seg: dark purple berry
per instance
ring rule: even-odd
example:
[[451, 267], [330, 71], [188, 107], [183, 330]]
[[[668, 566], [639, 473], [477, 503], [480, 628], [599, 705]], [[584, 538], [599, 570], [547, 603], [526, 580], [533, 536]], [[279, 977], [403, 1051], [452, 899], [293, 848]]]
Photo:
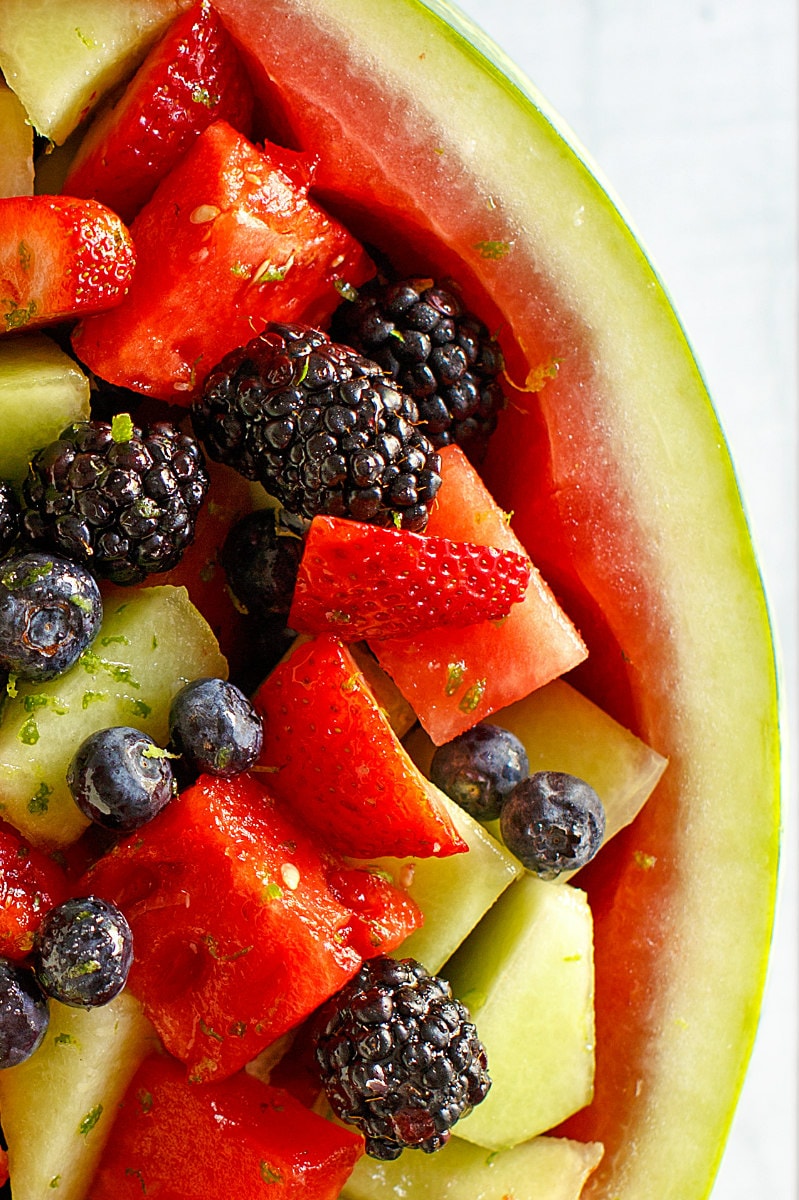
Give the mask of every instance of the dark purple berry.
[[591, 786], [575, 776], [555, 771], [543, 771], [534, 774], [519, 784], [507, 798], [501, 812], [500, 829], [505, 844], [527, 869], [544, 879], [553, 879], [563, 872], [575, 870], [585, 865], [601, 846], [605, 829], [605, 812], [601, 801]]
[[263, 509], [250, 513], [234, 525], [227, 537], [220, 554], [220, 561], [225, 571], [229, 588], [241, 608], [250, 615], [260, 617], [278, 614], [287, 615], [290, 609], [303, 547], [303, 541], [277, 522], [274, 509]]
[[26, 966], [0, 958], [0, 1069], [13, 1067], [26, 1060], [38, 1048], [47, 1030], [49, 1022], [49, 1006], [47, 998], [38, 984], [32, 970]]
[[234, 685], [222, 679], [208, 678], [193, 681], [179, 691], [172, 702], [169, 717], [170, 742], [173, 750], [195, 774], [205, 773], [228, 778], [247, 770], [257, 761], [261, 751], [263, 731], [261, 718], [245, 695]]
[[0, 556], [5, 555], [11, 549], [21, 530], [21, 519], [19, 502], [13, 487], [9, 482], [0, 479]]
[[97, 896], [71, 898], [47, 912], [34, 938], [34, 969], [40, 986], [47, 995], [69, 1006], [89, 1008], [106, 1004], [124, 988], [133, 957], [132, 933], [125, 917], [115, 905]]
[[68, 769], [67, 782], [77, 805], [91, 821], [113, 831], [131, 832], [156, 816], [176, 794], [177, 788], [169, 757], [152, 739], [138, 729], [123, 726], [103, 729], [92, 734], [81, 744]]
[[431, 781], [462, 808], [479, 821], [489, 821], [497, 818], [509, 792], [529, 774], [528, 757], [524, 746], [518, 738], [507, 729], [487, 723], [474, 726], [435, 751], [430, 768]]
[[58, 556], [37, 551], [28, 551], [0, 562], [0, 667], [24, 680], [41, 681], [55, 677], [71, 667], [96, 636], [102, 620], [102, 600], [97, 584], [92, 575], [81, 565]]
[[367, 1155], [384, 1160], [396, 1159], [405, 1147], [431, 1153], [446, 1144], [456, 1121], [484, 1099], [490, 1087], [485, 1050], [464, 1006], [452, 996], [449, 984], [439, 976], [430, 976], [418, 962], [378, 956], [364, 963], [357, 975], [336, 995], [322, 1013], [322, 1023], [316, 1037], [315, 1052], [327, 1098], [337, 1118], [356, 1125], [365, 1136]]

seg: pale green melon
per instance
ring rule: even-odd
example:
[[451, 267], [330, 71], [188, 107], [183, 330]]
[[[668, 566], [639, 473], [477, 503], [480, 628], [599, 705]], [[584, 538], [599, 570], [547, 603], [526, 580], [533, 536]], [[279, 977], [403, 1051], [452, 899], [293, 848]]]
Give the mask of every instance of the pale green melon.
[[40, 0], [4, 0], [0, 6], [0, 70], [21, 101], [37, 131], [60, 144], [109, 89], [129, 77], [150, 46], [186, 4], [185, 0]]
[[521, 873], [521, 865], [483, 827], [442, 793], [437, 792], [440, 802], [447, 810], [458, 832], [470, 848], [468, 852], [442, 858], [402, 859], [386, 857], [371, 861], [367, 865], [380, 870], [415, 900], [424, 915], [424, 924], [405, 940], [395, 952], [397, 957], [415, 957], [432, 973], [437, 973], [498, 897]]
[[430, 1156], [417, 1152], [405, 1152], [397, 1161], [385, 1163], [366, 1158], [359, 1161], [342, 1195], [343, 1200], [578, 1200], [585, 1182], [602, 1157], [602, 1146], [596, 1143], [585, 1144], [564, 1138], [540, 1137], [513, 1149], [496, 1153], [454, 1138], [440, 1151]]
[[0, 78], [0, 145], [3, 153], [0, 157], [0, 198], [28, 195], [33, 193], [33, 131], [23, 107], [14, 92]]
[[455, 1134], [490, 1149], [505, 1149], [552, 1128], [591, 1100], [595, 1065], [593, 931], [592, 917], [585, 894], [576, 888], [524, 874], [503, 895], [441, 972], [452, 984], [454, 994], [468, 1006], [487, 1053], [492, 1086], [485, 1100], [455, 1126]]
[[11, 1184], [14, 1200], [43, 1200], [50, 1196], [63, 1200], [82, 1200], [111, 1129], [116, 1110], [135, 1071], [155, 1040], [153, 1030], [134, 997], [124, 991], [104, 1007], [86, 1010], [51, 1002], [50, 1026], [42, 1044], [29, 1059], [15, 1067], [0, 1072], [0, 1107], [3, 1129], [8, 1145]]
[[75, 840], [89, 824], [73, 800], [65, 779], [68, 766], [81, 741], [95, 730], [114, 725], [130, 725], [144, 730], [161, 746], [168, 742], [168, 712], [173, 697], [183, 684], [199, 676], [227, 676], [227, 665], [209, 626], [189, 600], [185, 588], [166, 586], [120, 590], [109, 585], [104, 594], [104, 620], [94, 643], [68, 672], [44, 683], [18, 684], [6, 703], [0, 726], [0, 813], [36, 845], [63, 846]]
[[0, 478], [20, 483], [26, 474], [29, 460], [35, 452], [56, 438], [71, 422], [89, 419], [90, 384], [87, 377], [74, 361], [47, 334], [35, 333], [0, 339]]

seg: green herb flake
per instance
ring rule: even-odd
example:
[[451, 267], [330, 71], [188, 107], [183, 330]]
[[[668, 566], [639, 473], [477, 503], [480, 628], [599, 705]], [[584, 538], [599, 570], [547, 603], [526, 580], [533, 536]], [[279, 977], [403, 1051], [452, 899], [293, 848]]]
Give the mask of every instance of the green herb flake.
[[484, 240], [475, 243], [473, 248], [477, 250], [483, 259], [496, 261], [501, 259], [507, 255], [511, 248], [510, 243], [503, 241]]
[[127, 412], [113, 415], [111, 423], [111, 433], [112, 439], [115, 443], [120, 444], [129, 442], [133, 439], [134, 425], [131, 417]]
[[54, 565], [51, 559], [36, 566], [33, 566], [21, 576], [13, 566], [4, 572], [1, 578], [2, 583], [8, 591], [13, 591], [19, 588], [28, 588], [41, 579], [45, 579], [52, 573]]
[[93, 703], [104, 701], [108, 699], [108, 694], [109, 693], [89, 690], [84, 693], [82, 699], [82, 708], [85, 712]]
[[78, 1126], [78, 1133], [82, 1136], [87, 1136], [97, 1124], [103, 1112], [103, 1105], [99, 1102], [84, 1116]]
[[342, 298], [350, 302], [356, 302], [358, 298], [358, 290], [351, 284], [345, 280], [338, 278], [334, 280], [334, 286]]
[[55, 1037], [54, 1042], [55, 1045], [64, 1046], [68, 1045], [73, 1046], [78, 1046], [79, 1044], [76, 1038], [68, 1032], [62, 1032]]
[[22, 726], [18, 732], [17, 737], [23, 744], [28, 746], [35, 745], [39, 740], [40, 735], [37, 722], [35, 718], [32, 714]]
[[453, 696], [462, 684], [466, 673], [466, 664], [461, 661], [457, 662], [449, 663], [447, 669], [447, 677], [445, 685], [445, 694], [448, 696]]
[[126, 710], [132, 715], [137, 717], [146, 718], [150, 716], [152, 711], [151, 706], [141, 699], [127, 699], [125, 706]]
[[141, 1170], [137, 1168], [127, 1167], [125, 1170], [125, 1176], [130, 1177], [137, 1178], [140, 1184], [143, 1194], [146, 1194], [147, 1190], [143, 1174]]
[[265, 903], [281, 899], [283, 895], [283, 889], [277, 884], [273, 882], [264, 887], [262, 895]]
[[281, 282], [285, 279], [295, 260], [295, 254], [292, 252], [283, 264], [274, 264], [268, 260], [263, 263], [257, 270], [252, 282], [257, 285], [272, 282]]
[[240, 262], [235, 262], [231, 267], [231, 273], [238, 278], [243, 278], [249, 276], [249, 268], [247, 265]]
[[100, 639], [100, 645], [107, 646], [113, 644], [122, 644], [128, 646], [130, 645], [130, 639], [124, 635], [120, 634], [121, 635], [107, 635]]
[[142, 750], [142, 757], [150, 759], [177, 759], [181, 756], [159, 746], [154, 743], [150, 743]]
[[158, 647], [158, 637], [154, 634], [152, 638], [152, 650], [155, 651]]
[[201, 1018], [199, 1021], [199, 1027], [201, 1032], [205, 1035], [221, 1043], [224, 1041], [224, 1037], [210, 1026]]
[[49, 1182], [49, 1189], [56, 1189], [60, 1186], [61, 1178], [61, 1174], [52, 1177]]
[[17, 695], [17, 677], [15, 673], [10, 673], [8, 679], [6, 686], [6, 690], [8, 697], [14, 699]]
[[30, 248], [24, 240], [21, 240], [18, 245], [18, 259], [21, 270], [25, 272], [29, 272], [32, 262], [32, 253]]
[[280, 1171], [267, 1162], [262, 1160], [259, 1165], [260, 1173], [262, 1181], [268, 1184], [281, 1182], [283, 1177]]
[[142, 1087], [137, 1093], [137, 1099], [143, 1114], [148, 1114], [151, 1112], [153, 1105], [153, 1098], [152, 1093]]
[[9, 306], [3, 313], [6, 331], [24, 328], [33, 320], [38, 310], [37, 300], [31, 299], [27, 306], [21, 306], [14, 300], [10, 298], [5, 298], [2, 303]]
[[484, 678], [475, 682], [467, 691], [464, 695], [459, 704], [459, 708], [463, 711], [469, 713], [474, 712], [480, 703], [484, 696], [487, 684], [487, 680]]
[[85, 47], [92, 50], [97, 49], [97, 44], [96, 40], [83, 33], [79, 27], [75, 27], [74, 32]]
[[196, 86], [192, 91], [191, 96], [191, 100], [195, 103], [211, 109], [217, 106], [220, 99], [220, 95], [210, 93], [207, 88], [200, 86]]

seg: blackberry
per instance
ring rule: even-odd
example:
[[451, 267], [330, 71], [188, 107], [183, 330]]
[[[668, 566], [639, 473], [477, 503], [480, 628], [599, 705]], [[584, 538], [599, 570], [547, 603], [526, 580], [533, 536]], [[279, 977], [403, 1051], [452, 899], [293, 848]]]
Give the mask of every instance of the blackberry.
[[16, 674], [22, 680], [41, 681], [53, 678], [70, 668], [95, 638], [102, 620], [102, 599], [95, 579], [84, 567], [61, 557], [32, 550], [0, 561], [0, 669]]
[[4, 480], [0, 480], [0, 556], [6, 554], [11, 548], [19, 535], [21, 523], [19, 503], [14, 489], [10, 483]]
[[131, 930], [122, 912], [113, 904], [97, 896], [70, 898], [46, 913], [34, 937], [34, 969], [39, 985], [47, 995], [68, 1006], [88, 1008], [105, 1005], [124, 988], [133, 958]]
[[149, 574], [166, 571], [175, 566], [193, 537], [195, 518], [209, 486], [202, 450], [194, 439], [167, 422], [156, 423], [143, 430], [133, 425], [127, 414], [120, 414], [109, 423], [96, 421], [74, 423], [33, 458], [23, 489], [23, 526], [30, 539], [90, 565], [94, 572], [119, 584], [139, 583]]
[[528, 776], [529, 768], [528, 757], [524, 746], [517, 737], [508, 730], [498, 726], [486, 723], [474, 726], [448, 743], [436, 748], [430, 767], [430, 780], [467, 812], [479, 821], [490, 821], [499, 817], [504, 801], [513, 788]]
[[146, 734], [135, 728], [119, 726], [99, 730], [88, 736], [80, 745], [67, 770], [67, 783], [77, 806], [93, 822], [112, 831], [131, 832], [150, 820], [165, 807], [176, 794], [177, 788], [169, 758]]
[[360, 289], [357, 300], [343, 303], [333, 317], [333, 336], [376, 361], [416, 402], [420, 417], [434, 448], [457, 442], [472, 460], [479, 463], [506, 399], [498, 378], [504, 367], [501, 349], [482, 321], [464, 309], [456, 295], [432, 280], [407, 279], [390, 285], [377, 280]]
[[453, 998], [447, 981], [429, 975], [415, 959], [399, 961], [382, 956], [367, 961], [324, 1011], [325, 1023], [316, 1038], [315, 1053], [329, 1102], [337, 1117], [359, 1127], [366, 1138], [366, 1152], [377, 1159], [396, 1159], [404, 1148], [418, 1148], [430, 1154], [448, 1142], [453, 1124], [484, 1099], [490, 1087], [485, 1051], [464, 1006]]
[[580, 778], [561, 772], [540, 771], [523, 780], [505, 800], [500, 819], [500, 830], [506, 846], [528, 870], [545, 879], [555, 879], [561, 872], [575, 870], [587, 864], [601, 846], [605, 829], [605, 812], [601, 801], [592, 787]]
[[23, 965], [0, 958], [0, 1070], [15, 1066], [29, 1058], [42, 1042], [49, 1024], [49, 1002], [38, 984], [32, 971]]
[[263, 727], [261, 718], [245, 695], [232, 683], [216, 678], [206, 678], [193, 681], [183, 687], [174, 698], [169, 713], [170, 742], [173, 748], [196, 773], [207, 773], [228, 779], [250, 768], [257, 760], [261, 752]]
[[218, 557], [225, 571], [229, 588], [241, 608], [251, 616], [288, 615], [290, 609], [303, 547], [303, 541], [280, 527], [275, 510], [268, 508], [251, 512], [236, 523], [230, 531]]
[[397, 523], [413, 531], [423, 531], [432, 501], [440, 485], [440, 459], [418, 426], [419, 414], [414, 400], [400, 392], [379, 367], [349, 347], [336, 345], [321, 331], [304, 326], [271, 324], [246, 346], [227, 355], [206, 379], [202, 395], [191, 408], [194, 427], [210, 456], [237, 469], [245, 477], [260, 481], [288, 512], [310, 520], [320, 512], [381, 524]]

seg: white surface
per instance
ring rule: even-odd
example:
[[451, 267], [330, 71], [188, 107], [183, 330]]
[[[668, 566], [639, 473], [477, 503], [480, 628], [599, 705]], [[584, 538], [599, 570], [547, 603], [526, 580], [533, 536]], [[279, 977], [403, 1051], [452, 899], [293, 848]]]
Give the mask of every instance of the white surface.
[[[797, 594], [796, 161], [796, 4], [791, 0], [676, 0], [656, 5], [634, 0], [460, 0], [460, 7], [511, 56], [567, 121], [598, 163], [630, 214], [677, 307], [706, 377], [736, 463], [782, 648], [790, 738], [797, 746]], [[798, 1200], [797, 1172], [797, 956], [797, 754], [794, 747], [785, 800], [783, 870], [774, 948], [758, 1040], [712, 1200]]]

